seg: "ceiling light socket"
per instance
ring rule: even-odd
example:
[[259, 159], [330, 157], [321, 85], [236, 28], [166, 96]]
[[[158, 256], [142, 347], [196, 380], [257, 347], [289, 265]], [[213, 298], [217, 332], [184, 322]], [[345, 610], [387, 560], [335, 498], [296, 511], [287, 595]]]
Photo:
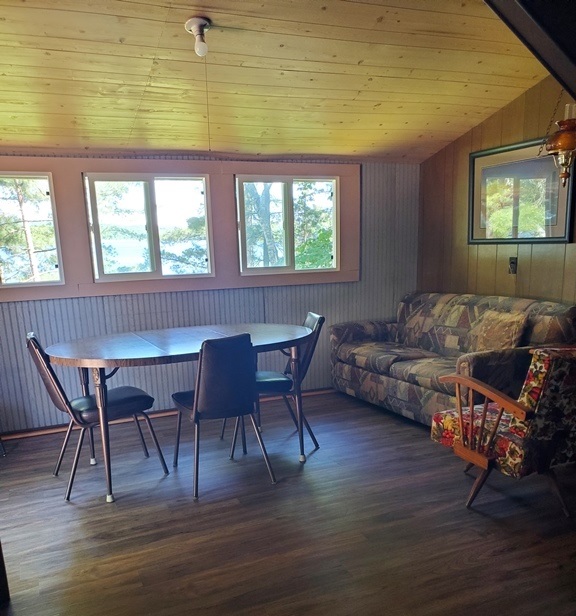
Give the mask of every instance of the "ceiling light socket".
[[192, 17], [185, 24], [185, 29], [195, 37], [195, 51], [198, 56], [203, 57], [208, 53], [208, 47], [204, 38], [204, 33], [211, 27], [212, 23], [210, 19], [205, 17]]

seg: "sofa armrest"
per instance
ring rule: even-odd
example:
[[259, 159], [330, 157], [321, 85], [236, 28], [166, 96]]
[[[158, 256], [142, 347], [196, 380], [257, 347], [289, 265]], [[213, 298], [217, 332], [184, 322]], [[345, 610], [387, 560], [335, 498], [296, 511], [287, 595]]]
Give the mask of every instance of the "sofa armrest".
[[483, 351], [467, 353], [458, 358], [456, 369], [457, 373], [475, 378], [514, 398], [518, 397], [525, 379], [532, 357], [530, 351], [532, 347], [518, 347], [509, 349]]
[[334, 362], [339, 347], [344, 343], [371, 341], [378, 342], [394, 341], [396, 337], [397, 325], [396, 321], [376, 320], [365, 320], [361, 321], [351, 321], [330, 325], [330, 346], [332, 362]]

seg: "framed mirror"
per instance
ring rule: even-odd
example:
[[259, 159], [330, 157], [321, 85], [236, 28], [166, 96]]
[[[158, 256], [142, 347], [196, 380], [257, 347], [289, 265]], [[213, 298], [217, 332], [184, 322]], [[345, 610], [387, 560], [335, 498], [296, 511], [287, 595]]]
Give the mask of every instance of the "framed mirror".
[[524, 243], [567, 242], [571, 241], [572, 180], [563, 188], [552, 156], [540, 155], [543, 139], [470, 153], [469, 222], [469, 243]]

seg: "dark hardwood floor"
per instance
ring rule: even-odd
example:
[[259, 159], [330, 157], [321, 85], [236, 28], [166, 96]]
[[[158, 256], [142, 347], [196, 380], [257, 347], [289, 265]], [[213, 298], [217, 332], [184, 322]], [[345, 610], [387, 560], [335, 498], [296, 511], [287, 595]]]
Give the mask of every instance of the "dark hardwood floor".
[[[472, 480], [462, 473], [463, 464], [449, 451], [429, 440], [428, 429], [338, 393], [306, 397], [305, 406], [321, 446], [302, 466], [298, 461], [296, 436], [281, 401], [263, 403], [264, 438], [279, 482], [272, 486], [253, 435], [248, 432], [248, 455], [228, 460], [229, 433], [224, 441], [218, 440], [219, 422], [205, 424], [201, 445], [199, 501], [191, 499], [191, 425], [185, 424], [179, 468], [164, 478], [155, 454], [144, 460], [132, 424], [111, 427], [115, 504], [105, 504], [103, 464], [90, 468], [85, 451], [70, 503], [63, 500], [72, 450], [58, 479], [50, 475], [63, 435], [48, 435], [5, 442], [8, 455], [0, 460], [0, 533], [13, 603], [0, 613], [20, 616], [243, 615], [388, 615], [392, 616], [511, 615], [576, 615], [576, 522], [565, 517], [543, 477], [529, 477], [518, 482], [494, 473], [470, 510], [463, 505]], [[175, 417], [161, 417], [155, 421], [167, 461], [171, 461]], [[569, 490], [568, 500], [576, 512], [576, 477], [568, 469], [558, 474]]]

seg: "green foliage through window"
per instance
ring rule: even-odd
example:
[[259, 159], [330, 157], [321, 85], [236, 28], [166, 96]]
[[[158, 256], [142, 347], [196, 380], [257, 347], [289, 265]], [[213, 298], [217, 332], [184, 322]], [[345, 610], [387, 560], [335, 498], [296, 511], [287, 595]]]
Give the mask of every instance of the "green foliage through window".
[[243, 271], [254, 269], [263, 270], [273, 268], [278, 271], [301, 271], [337, 269], [336, 243], [337, 215], [336, 179], [258, 178], [239, 176], [237, 180], [240, 239]]
[[16, 174], [11, 176], [0, 176], [0, 285], [12, 285], [42, 283], [61, 282], [60, 266], [53, 204], [52, 200], [49, 175], [33, 176]]

